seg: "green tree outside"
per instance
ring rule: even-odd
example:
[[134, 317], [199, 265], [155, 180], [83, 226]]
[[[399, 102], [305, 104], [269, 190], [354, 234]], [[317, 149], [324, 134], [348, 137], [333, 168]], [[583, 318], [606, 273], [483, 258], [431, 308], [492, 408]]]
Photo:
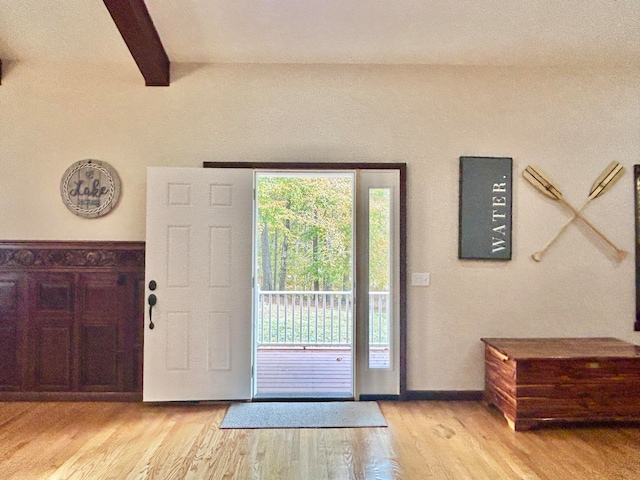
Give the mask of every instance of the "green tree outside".
[[[347, 291], [352, 289], [352, 236], [354, 187], [352, 177], [260, 176], [258, 180], [258, 259], [259, 271], [258, 280], [261, 290]], [[386, 291], [389, 287], [389, 191], [385, 189], [371, 189], [370, 194], [370, 290], [375, 291]]]

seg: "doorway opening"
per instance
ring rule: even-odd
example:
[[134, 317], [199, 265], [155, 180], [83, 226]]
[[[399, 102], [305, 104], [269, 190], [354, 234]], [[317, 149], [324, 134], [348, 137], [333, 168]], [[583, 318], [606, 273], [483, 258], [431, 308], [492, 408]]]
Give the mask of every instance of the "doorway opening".
[[254, 258], [254, 398], [354, 398], [354, 277], [355, 173], [349, 172], [257, 172], [255, 177]]

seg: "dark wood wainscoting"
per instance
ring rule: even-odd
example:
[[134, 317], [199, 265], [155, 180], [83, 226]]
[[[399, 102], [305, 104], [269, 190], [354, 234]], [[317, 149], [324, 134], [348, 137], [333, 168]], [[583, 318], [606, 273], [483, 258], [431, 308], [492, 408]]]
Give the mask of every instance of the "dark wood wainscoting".
[[137, 400], [141, 398], [144, 288], [144, 242], [14, 242], [0, 241], [0, 400], [98, 400]]

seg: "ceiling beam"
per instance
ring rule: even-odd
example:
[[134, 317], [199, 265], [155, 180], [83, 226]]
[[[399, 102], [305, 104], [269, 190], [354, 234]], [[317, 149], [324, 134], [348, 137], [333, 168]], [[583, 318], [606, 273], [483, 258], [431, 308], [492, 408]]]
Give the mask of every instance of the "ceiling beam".
[[143, 0], [103, 0], [145, 80], [146, 86], [170, 86], [170, 62]]

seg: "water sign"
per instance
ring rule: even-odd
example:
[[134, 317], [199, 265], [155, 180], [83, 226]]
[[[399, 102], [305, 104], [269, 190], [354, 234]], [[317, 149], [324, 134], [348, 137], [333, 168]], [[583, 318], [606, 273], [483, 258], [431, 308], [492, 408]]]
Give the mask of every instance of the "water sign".
[[511, 260], [512, 184], [512, 159], [491, 157], [460, 157], [460, 194], [459, 217], [459, 259], [484, 259]]

